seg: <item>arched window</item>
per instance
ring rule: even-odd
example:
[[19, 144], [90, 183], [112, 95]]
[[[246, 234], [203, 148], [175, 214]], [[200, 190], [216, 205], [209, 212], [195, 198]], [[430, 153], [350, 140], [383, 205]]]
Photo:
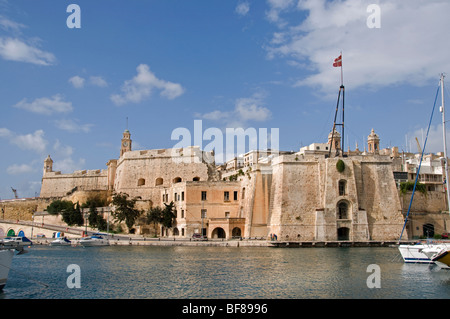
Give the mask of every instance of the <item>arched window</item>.
[[173, 179], [173, 183], [179, 183], [183, 180], [179, 177], [177, 177]]
[[341, 202], [339, 202], [337, 209], [337, 219], [348, 219], [348, 206], [347, 202], [343, 201]]
[[138, 186], [144, 186], [145, 184], [145, 179], [144, 178], [140, 178], [138, 181]]
[[342, 196], [346, 195], [346, 187], [347, 181], [345, 180], [340, 180], [338, 184], [339, 192], [339, 196]]
[[193, 181], [200, 181], [200, 177], [195, 177], [194, 176]]
[[163, 178], [157, 178], [155, 182], [155, 186], [158, 186], [163, 185]]

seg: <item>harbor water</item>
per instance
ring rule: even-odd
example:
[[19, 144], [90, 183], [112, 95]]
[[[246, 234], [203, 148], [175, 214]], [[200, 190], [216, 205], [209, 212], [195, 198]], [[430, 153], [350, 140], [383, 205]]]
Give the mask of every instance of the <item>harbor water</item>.
[[450, 297], [450, 271], [440, 269], [434, 265], [404, 264], [396, 247], [279, 248], [259, 247], [110, 246], [106, 247], [66, 247], [32, 246], [26, 254], [15, 256], [6, 286], [0, 296], [3, 299], [210, 299], [382, 299], [413, 298], [438, 299]]

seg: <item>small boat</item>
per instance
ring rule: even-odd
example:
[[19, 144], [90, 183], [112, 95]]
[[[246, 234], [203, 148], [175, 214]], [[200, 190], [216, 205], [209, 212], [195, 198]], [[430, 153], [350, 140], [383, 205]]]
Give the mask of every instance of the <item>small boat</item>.
[[51, 246], [70, 246], [72, 242], [65, 237], [60, 237], [50, 243]]
[[94, 234], [94, 235], [87, 237], [82, 238], [78, 241], [78, 245], [79, 244], [86, 247], [91, 246], [108, 246], [109, 244], [109, 240], [100, 235]]
[[1, 240], [0, 241], [0, 246], [6, 248], [18, 248], [22, 247], [30, 246], [34, 243], [26, 237], [22, 236], [18, 236], [16, 237], [6, 237]]
[[450, 269], [450, 249], [448, 248], [444, 248], [439, 252], [434, 254], [431, 258], [431, 259], [435, 264], [441, 268], [446, 269]]
[[14, 249], [0, 249], [0, 291], [3, 289], [6, 284], [9, 272], [14, 254]]

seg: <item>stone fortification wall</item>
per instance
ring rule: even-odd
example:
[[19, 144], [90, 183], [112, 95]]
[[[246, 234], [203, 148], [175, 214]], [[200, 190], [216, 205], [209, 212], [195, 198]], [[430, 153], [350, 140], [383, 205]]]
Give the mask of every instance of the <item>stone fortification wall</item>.
[[139, 196], [145, 200], [151, 200], [160, 203], [160, 191], [161, 187], [170, 187], [177, 183], [185, 181], [206, 181], [211, 179], [208, 173], [208, 165], [197, 157], [192, 157], [182, 153], [182, 149], [175, 151], [172, 149], [165, 149], [161, 150], [137, 151], [126, 152], [117, 163], [116, 176], [114, 183], [114, 190], [118, 193], [126, 193], [132, 197]]
[[18, 220], [31, 221], [34, 213], [38, 211], [43, 211], [51, 202], [50, 200], [38, 198], [32, 198], [28, 199], [18, 199], [4, 200], [0, 201], [0, 218], [6, 220]]
[[404, 221], [401, 212], [401, 207], [390, 161], [383, 158], [374, 157], [370, 162], [366, 159], [361, 161], [361, 168], [362, 202], [361, 204], [367, 212], [370, 233], [373, 240], [394, 240], [399, 238]]
[[108, 174], [107, 170], [84, 170], [82, 171], [77, 171], [72, 174], [62, 174], [59, 172], [46, 172], [43, 176], [40, 197], [42, 198], [63, 197], [68, 196], [77, 191], [87, 191], [108, 190]]
[[307, 158], [299, 159], [294, 155], [285, 155], [278, 158], [274, 161], [273, 170], [273, 176], [271, 190], [273, 194], [273, 204], [271, 204], [270, 228], [269, 232], [277, 235], [278, 239], [285, 240], [314, 240], [315, 228], [315, 214], [316, 210], [322, 208], [320, 185], [319, 162], [314, 158]]
[[[400, 203], [397, 192], [390, 161], [386, 157], [370, 156], [358, 156], [345, 158], [326, 158], [318, 156], [308, 156], [300, 157], [294, 155], [280, 157], [274, 161], [273, 171], [271, 212], [270, 219], [270, 232], [276, 234], [279, 239], [308, 241], [319, 240], [339, 240], [339, 230], [344, 230], [349, 233], [343, 235], [350, 240], [385, 240], [398, 239], [403, 225]], [[339, 173], [335, 166], [339, 159], [343, 160], [345, 164], [345, 170]], [[343, 202], [346, 209], [345, 215], [340, 213], [340, 206]], [[339, 187], [340, 183], [344, 184], [343, 193]]]

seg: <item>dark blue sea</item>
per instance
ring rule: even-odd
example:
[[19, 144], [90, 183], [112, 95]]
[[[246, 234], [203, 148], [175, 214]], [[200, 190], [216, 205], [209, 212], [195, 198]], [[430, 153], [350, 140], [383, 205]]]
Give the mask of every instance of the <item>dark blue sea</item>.
[[433, 265], [404, 264], [396, 247], [370, 248], [286, 248], [252, 247], [171, 247], [144, 246], [74, 247], [55, 247], [35, 245], [28, 249], [28, 253], [14, 257], [7, 284], [0, 295], [0, 299], [207, 299], [398, 299], [446, 299], [450, 297], [450, 271], [440, 269]]

